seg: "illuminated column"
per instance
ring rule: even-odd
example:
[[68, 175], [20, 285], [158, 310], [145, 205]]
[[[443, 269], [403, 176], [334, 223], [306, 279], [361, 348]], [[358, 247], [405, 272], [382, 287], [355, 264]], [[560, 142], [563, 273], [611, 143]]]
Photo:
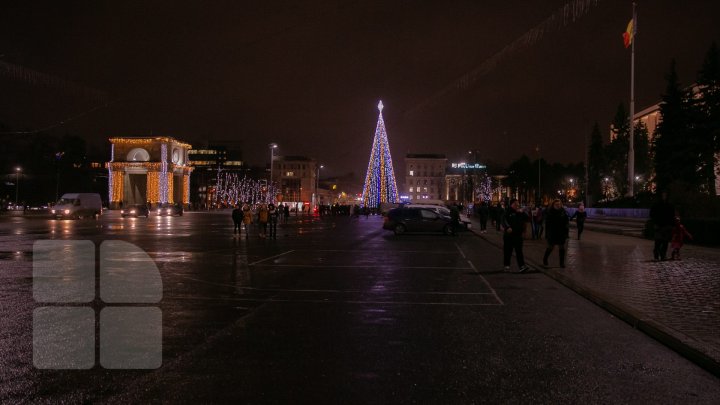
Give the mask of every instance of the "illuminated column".
[[160, 190], [160, 184], [162, 177], [160, 172], [156, 171], [147, 171], [147, 199], [151, 204], [156, 204], [161, 201], [160, 198], [161, 197]]
[[172, 172], [167, 172], [166, 175], [167, 189], [166, 193], [167, 195], [166, 202], [170, 203], [174, 203], [174, 195], [173, 191], [174, 187], [174, 177]]
[[168, 151], [167, 144], [163, 143], [161, 146], [161, 157], [159, 179], [159, 202], [164, 203], [168, 203], [168, 190], [169, 186], [168, 181], [168, 166], [167, 162], [168, 158]]
[[184, 205], [189, 204], [190, 196], [190, 175], [189, 170], [187, 174], [184, 173], [183, 178], [183, 200], [182, 202]]

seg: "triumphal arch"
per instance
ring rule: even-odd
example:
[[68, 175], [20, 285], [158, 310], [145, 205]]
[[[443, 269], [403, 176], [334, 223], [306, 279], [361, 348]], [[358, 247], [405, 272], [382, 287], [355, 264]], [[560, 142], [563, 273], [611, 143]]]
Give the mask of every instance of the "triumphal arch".
[[192, 170], [188, 160], [188, 153], [192, 146], [170, 137], [116, 137], [108, 139], [111, 143], [111, 159], [106, 164], [109, 175], [108, 183], [110, 208], [114, 210], [127, 205], [149, 203], [153, 205], [168, 203], [181, 203], [186, 206], [189, 202], [190, 175]]

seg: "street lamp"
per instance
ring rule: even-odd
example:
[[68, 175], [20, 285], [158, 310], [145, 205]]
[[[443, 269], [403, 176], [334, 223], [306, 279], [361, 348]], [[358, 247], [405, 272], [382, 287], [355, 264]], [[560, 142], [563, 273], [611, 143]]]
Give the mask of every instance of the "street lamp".
[[320, 169], [322, 169], [325, 167], [322, 165], [318, 165], [317, 168], [315, 190], [315, 203], [316, 207], [319, 207], [319, 195], [318, 191], [319, 187], [319, 181]]
[[270, 169], [270, 185], [272, 185], [273, 179], [273, 168], [274, 154], [274, 150], [279, 146], [275, 143], [270, 143], [269, 146], [271, 152]]
[[538, 189], [537, 191], [538, 195], [536, 203], [538, 206], [542, 203], [540, 201], [542, 197], [541, 190], [540, 192], [541, 186], [541, 157], [539, 144], [537, 145], [536, 146], [536, 151], [538, 154]]
[[16, 207], [17, 207], [19, 200], [19, 177], [22, 170], [21, 167], [16, 167], [16, 194], [15, 203]]

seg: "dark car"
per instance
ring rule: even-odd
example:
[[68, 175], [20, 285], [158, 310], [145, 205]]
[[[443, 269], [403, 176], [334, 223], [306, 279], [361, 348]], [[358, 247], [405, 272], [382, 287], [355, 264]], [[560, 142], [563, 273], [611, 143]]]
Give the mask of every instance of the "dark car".
[[159, 206], [156, 210], [157, 216], [183, 216], [183, 209], [182, 205], [178, 204], [164, 204]]
[[126, 208], [121, 209], [121, 216], [124, 217], [149, 217], [149, 211], [147, 206], [143, 204], [138, 204], [136, 205], [132, 205]]
[[[433, 209], [418, 207], [406, 206], [399, 208], [391, 209], [384, 218], [383, 228], [387, 230], [391, 230], [397, 235], [407, 232], [441, 232], [450, 236], [453, 233], [451, 217], [440, 214]], [[460, 231], [464, 228], [463, 224], [459, 224]]]

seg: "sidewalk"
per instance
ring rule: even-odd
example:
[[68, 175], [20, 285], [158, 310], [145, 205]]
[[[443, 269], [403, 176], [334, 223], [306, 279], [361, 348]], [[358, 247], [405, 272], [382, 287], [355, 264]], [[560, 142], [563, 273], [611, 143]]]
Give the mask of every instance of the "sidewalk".
[[[720, 376], [720, 249], [685, 245], [682, 250], [683, 261], [653, 262], [652, 257], [653, 241], [627, 236], [589, 230], [587, 226], [581, 241], [577, 240], [576, 229], [572, 228], [565, 268], [559, 268], [557, 246], [549, 261], [551, 268], [542, 268], [542, 259], [545, 248], [545, 240], [525, 240], [524, 253], [528, 264], [571, 289], [718, 376]], [[479, 220], [471, 216], [472, 232], [496, 246], [502, 247], [502, 235], [489, 224], [487, 233], [481, 234]], [[502, 260], [498, 255], [498, 267]], [[513, 258], [513, 270], [517, 269]]]

